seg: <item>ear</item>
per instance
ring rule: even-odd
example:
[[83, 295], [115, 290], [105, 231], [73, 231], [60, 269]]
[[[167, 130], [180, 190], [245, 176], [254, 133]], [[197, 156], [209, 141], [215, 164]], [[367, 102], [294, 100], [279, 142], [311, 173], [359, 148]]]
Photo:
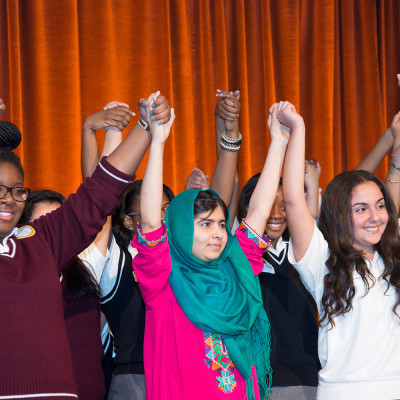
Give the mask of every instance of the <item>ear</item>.
[[132, 230], [133, 228], [133, 222], [131, 218], [130, 217], [130, 216], [125, 215], [123, 221], [124, 226], [129, 230]]

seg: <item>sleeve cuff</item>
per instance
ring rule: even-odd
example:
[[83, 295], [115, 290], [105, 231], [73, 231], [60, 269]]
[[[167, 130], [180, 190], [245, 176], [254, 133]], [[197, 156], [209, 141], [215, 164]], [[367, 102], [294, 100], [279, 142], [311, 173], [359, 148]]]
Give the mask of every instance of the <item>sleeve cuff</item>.
[[256, 233], [246, 222], [243, 218], [239, 228], [248, 238], [250, 240], [256, 244], [258, 248], [262, 249], [266, 251], [271, 245], [271, 240], [265, 235], [261, 236]]

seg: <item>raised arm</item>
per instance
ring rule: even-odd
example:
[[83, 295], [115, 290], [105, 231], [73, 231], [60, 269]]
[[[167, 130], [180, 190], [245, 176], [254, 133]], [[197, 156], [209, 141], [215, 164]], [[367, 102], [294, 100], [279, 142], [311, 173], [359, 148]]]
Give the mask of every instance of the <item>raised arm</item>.
[[374, 146], [371, 150], [365, 157], [355, 168], [355, 170], [365, 170], [374, 173], [384, 158], [392, 147], [394, 142], [391, 126], [385, 130]]
[[306, 202], [309, 210], [314, 220], [318, 219], [319, 213], [319, 181], [321, 172], [321, 168], [319, 163], [315, 160], [305, 160], [305, 182]]
[[[150, 125], [152, 140], [149, 155], [141, 189], [140, 200], [140, 218], [141, 232], [144, 234], [158, 229], [161, 225], [161, 214], [163, 190], [163, 161], [164, 145], [169, 135], [171, 126], [175, 117], [173, 109], [171, 109], [171, 119], [164, 125], [160, 125], [153, 121], [148, 116], [148, 121]], [[149, 97], [147, 106], [149, 111], [157, 98], [158, 92]]]
[[285, 152], [289, 137], [288, 133], [282, 129], [277, 117], [277, 112], [281, 104], [275, 105], [271, 108], [271, 114], [268, 121], [268, 125], [270, 130], [271, 140], [264, 166], [259, 179], [250, 200], [248, 210], [245, 221], [258, 235], [263, 236], [266, 224], [274, 202], [278, 188]]
[[[122, 172], [130, 174], [135, 172], [150, 144], [151, 140], [151, 136], [145, 127], [139, 121], [124, 140], [110, 155], [107, 159], [109, 163]], [[151, 122], [156, 125], [161, 126], [164, 121], [169, 120], [170, 116], [170, 108], [168, 102], [163, 95], [157, 92], [157, 95], [150, 108], [149, 108], [147, 104], [148, 116], [147, 124]], [[156, 112], [157, 105], [160, 105], [160, 111]]]
[[288, 102], [284, 102], [282, 107], [278, 111], [277, 116], [278, 120], [292, 130], [291, 137], [287, 148], [283, 178], [283, 193], [289, 229], [293, 246], [295, 258], [298, 261], [303, 258], [310, 243], [312, 238], [314, 226], [314, 220], [308, 208], [304, 194], [304, 176], [305, 154], [305, 127], [303, 119], [296, 111], [294, 106]]
[[392, 123], [391, 127], [394, 140], [392, 155], [387, 176], [385, 182], [385, 184], [395, 204], [397, 212], [400, 213], [400, 111], [395, 116]]
[[94, 114], [87, 117], [84, 122], [82, 130], [81, 165], [82, 176], [84, 180], [89, 176], [91, 176], [98, 163], [100, 158], [96, 137], [96, 131], [103, 128], [111, 134], [116, 134], [119, 138], [119, 143], [122, 139], [121, 135], [122, 131], [128, 124], [130, 122], [131, 116], [135, 115], [128, 105], [122, 103], [111, 108], [107, 107], [112, 103], [108, 103], [104, 109]]
[[[232, 92], [219, 91], [216, 95], [224, 96], [218, 102], [215, 109], [216, 123], [217, 153], [217, 163], [211, 181], [210, 187], [217, 192], [226, 204], [229, 205], [231, 201], [235, 180], [238, 151], [240, 147], [241, 141], [239, 137], [239, 129], [238, 120], [240, 108], [240, 104], [238, 100], [239, 95], [238, 91]], [[224, 128], [222, 128], [222, 120], [224, 124]]]

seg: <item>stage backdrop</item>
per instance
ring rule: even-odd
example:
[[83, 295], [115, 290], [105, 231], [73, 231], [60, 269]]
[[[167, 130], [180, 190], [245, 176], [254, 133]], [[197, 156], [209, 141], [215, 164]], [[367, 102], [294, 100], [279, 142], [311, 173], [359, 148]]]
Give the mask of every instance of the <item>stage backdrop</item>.
[[[52, 188], [67, 195], [76, 189], [81, 180], [80, 169], [81, 125], [85, 117], [101, 109], [110, 100], [126, 101], [137, 112], [137, 101], [159, 88], [176, 110], [177, 118], [165, 151], [165, 182], [176, 192], [181, 191], [192, 167], [200, 168], [210, 175], [216, 162], [213, 113], [216, 88], [241, 89], [240, 127], [243, 137], [238, 168], [242, 186], [251, 175], [261, 170], [269, 142], [266, 122], [267, 108], [277, 100], [291, 100], [305, 119], [307, 135], [307, 157], [319, 160], [322, 166], [322, 188], [336, 173], [355, 167], [390, 123], [392, 117], [400, 108], [400, 90], [397, 86], [396, 73], [400, 73], [400, 2], [396, 0], [163, 0], [0, 0], [1, 57], [0, 94], [8, 108], [0, 118], [14, 122], [22, 130], [23, 140], [18, 150], [26, 170], [26, 185], [35, 188]], [[377, 173], [383, 178], [388, 159]], [[144, 162], [137, 174], [142, 178]], [[99, 132], [98, 136], [100, 144], [105, 133]]]

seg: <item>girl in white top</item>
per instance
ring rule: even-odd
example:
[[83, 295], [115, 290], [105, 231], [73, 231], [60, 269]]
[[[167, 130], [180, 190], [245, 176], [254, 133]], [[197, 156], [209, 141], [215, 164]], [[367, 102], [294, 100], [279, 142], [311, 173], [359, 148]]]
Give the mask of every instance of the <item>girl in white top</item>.
[[320, 316], [320, 325], [318, 349], [322, 368], [319, 374], [318, 400], [345, 400], [349, 399], [378, 400], [400, 399], [400, 300], [400, 240], [395, 206], [387, 190], [381, 181], [366, 171], [353, 171], [342, 173], [330, 182], [322, 198], [320, 218], [317, 228], [308, 210], [304, 197], [304, 179], [305, 129], [303, 119], [289, 102], [276, 103], [277, 117], [280, 122], [292, 129], [292, 136], [288, 146], [283, 179], [283, 192], [291, 240], [289, 259], [298, 271], [306, 287], [316, 300]]

